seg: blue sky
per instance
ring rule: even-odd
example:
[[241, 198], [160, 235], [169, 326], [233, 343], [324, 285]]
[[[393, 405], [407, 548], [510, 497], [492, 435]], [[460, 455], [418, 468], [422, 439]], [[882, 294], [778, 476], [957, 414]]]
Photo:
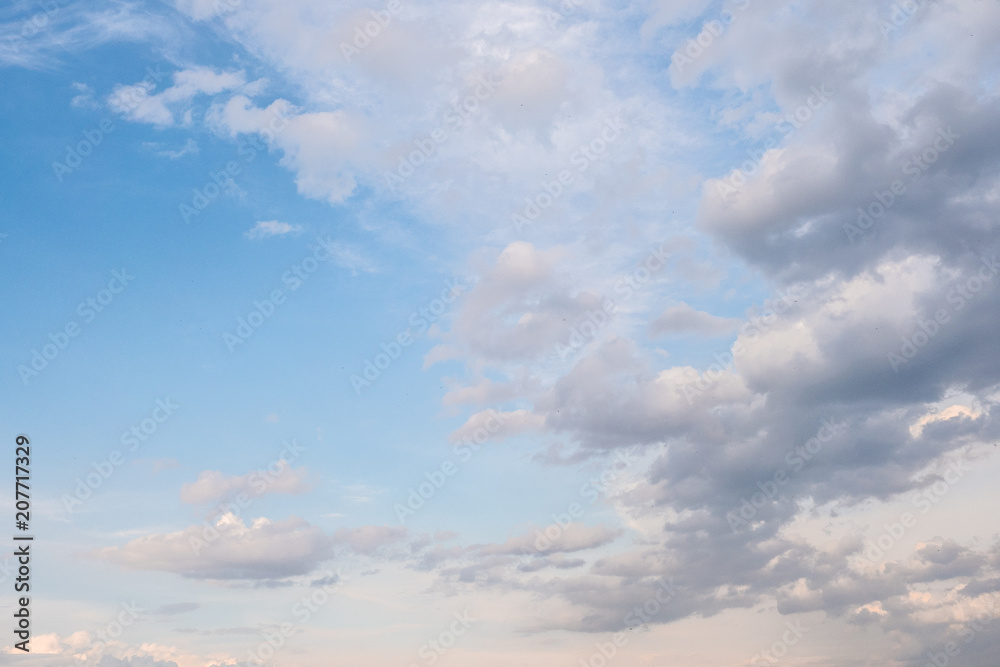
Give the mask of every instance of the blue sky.
[[1000, 639], [990, 621], [1000, 615], [1000, 548], [995, 523], [997, 365], [998, 57], [1000, 10], [987, 0], [844, 3], [684, 0], [376, 4], [261, 1], [89, 2], [16, 2], [0, 11], [0, 270], [3, 274], [0, 426], [9, 442], [22, 432], [33, 441], [34, 635], [30, 656], [3, 638], [0, 652], [10, 664], [193, 667], [232, 665], [763, 665], [923, 665], [953, 640], [956, 664], [986, 665]]

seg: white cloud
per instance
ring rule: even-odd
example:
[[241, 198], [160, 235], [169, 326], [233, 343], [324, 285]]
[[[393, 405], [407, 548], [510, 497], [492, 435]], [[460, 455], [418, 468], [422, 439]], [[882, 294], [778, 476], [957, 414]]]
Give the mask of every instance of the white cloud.
[[299, 234], [302, 230], [302, 225], [294, 224], [273, 220], [271, 221], [258, 221], [253, 228], [247, 231], [244, 235], [249, 239], [254, 240], [258, 240], [275, 236], [281, 236], [289, 234]]
[[89, 554], [128, 569], [162, 571], [197, 579], [236, 579], [269, 580], [307, 574], [332, 556], [333, 540], [318, 528], [299, 518], [293, 517], [279, 522], [259, 517], [248, 524], [230, 512], [218, 519], [214, 526], [196, 525], [172, 533], [151, 535], [133, 540], [122, 546], [107, 547]]
[[174, 149], [166, 148], [164, 144], [159, 142], [144, 142], [143, 146], [152, 150], [158, 155], [169, 158], [171, 160], [176, 160], [191, 154], [197, 154], [200, 150], [198, 144], [192, 138], [188, 138], [180, 149]]
[[673, 334], [689, 334], [711, 336], [720, 336], [734, 332], [740, 323], [739, 319], [718, 317], [706, 312], [696, 310], [686, 303], [681, 303], [667, 309], [651, 323], [650, 330], [653, 335], [659, 336]]
[[181, 490], [180, 497], [183, 502], [192, 504], [209, 503], [231, 498], [242, 493], [252, 498], [271, 493], [300, 494], [310, 491], [311, 485], [308, 481], [308, 472], [305, 467], [293, 468], [287, 461], [281, 460], [266, 470], [255, 471], [241, 476], [227, 476], [218, 471], [203, 471], [195, 482], [185, 484]]
[[545, 422], [544, 418], [525, 409], [503, 412], [493, 410], [487, 410], [476, 413], [469, 417], [465, 423], [449, 435], [449, 440], [453, 442], [459, 442], [472, 439], [481, 444], [482, 440], [481, 433], [486, 433], [490, 440], [497, 441], [523, 433], [543, 430]]
[[333, 534], [336, 542], [348, 545], [359, 554], [371, 555], [383, 548], [404, 541], [408, 535], [408, 531], [404, 527], [380, 526], [365, 526], [353, 529], [343, 528], [339, 529]]
[[190, 103], [197, 95], [212, 95], [240, 88], [246, 82], [243, 71], [216, 71], [207, 67], [197, 67], [175, 72], [173, 76], [173, 85], [158, 93], [152, 93], [157, 85], [148, 78], [134, 85], [117, 85], [107, 99], [109, 108], [131, 121], [148, 123], [160, 127], [168, 127], [176, 124], [178, 115], [183, 125], [191, 125]]
[[338, 241], [325, 244], [324, 248], [328, 250], [331, 254], [331, 259], [337, 266], [349, 270], [354, 276], [359, 272], [370, 273], [378, 272], [379, 268], [375, 261], [366, 256], [361, 250], [351, 245]]

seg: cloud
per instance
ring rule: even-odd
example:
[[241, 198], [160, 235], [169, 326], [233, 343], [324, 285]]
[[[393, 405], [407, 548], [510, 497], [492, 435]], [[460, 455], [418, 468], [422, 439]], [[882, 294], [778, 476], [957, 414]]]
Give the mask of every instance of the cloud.
[[345, 544], [358, 553], [366, 555], [372, 555], [385, 547], [399, 543], [407, 539], [408, 531], [402, 527], [380, 526], [366, 526], [353, 529], [342, 528], [337, 530], [334, 535], [334, 540], [339, 544]]
[[[560, 460], [584, 477], [609, 449], [638, 448], [646, 458], [627, 485], [601, 501], [616, 525], [571, 524], [529, 561], [515, 562], [540, 536], [531, 530], [499, 543], [443, 546], [386, 526], [346, 528], [310, 549], [299, 536], [300, 570], [337, 545], [366, 557], [395, 559], [435, 575], [433, 592], [523, 594], [545, 611], [524, 624], [528, 630], [610, 631], [638, 625], [625, 619], [668, 576], [683, 590], [652, 623], [754, 609], [786, 614], [822, 613], [840, 624], [885, 633], [877, 664], [920, 658], [986, 609], [998, 581], [998, 552], [972, 518], [984, 507], [964, 498], [953, 530], [972, 537], [925, 536], [876, 565], [861, 555], [881, 518], [947, 479], [949, 463], [983, 461], [999, 435], [1000, 359], [996, 353], [1000, 280], [980, 274], [1000, 247], [1000, 99], [994, 82], [1000, 42], [1000, 8], [989, 2], [926, 3], [888, 38], [879, 31], [892, 3], [802, 3], [785, 12], [776, 3], [642, 2], [623, 25], [615, 8], [589, 2], [559, 15], [540, 5], [436, 4], [394, 19], [389, 32], [351, 62], [337, 48], [365, 11], [346, 7], [263, 2], [228, 8], [198, 0], [177, 3], [195, 21], [214, 17], [253, 56], [282, 74], [290, 100], [254, 101], [264, 88], [237, 82], [243, 74], [198, 68], [158, 94], [153, 83], [115, 89], [127, 118], [161, 127], [196, 122], [195, 98], [212, 96], [205, 123], [224, 138], [262, 137], [305, 196], [339, 206], [369, 197], [407, 212], [406, 235], [369, 213], [367, 224], [395, 242], [425, 233], [462, 241], [435, 249], [435, 260], [475, 247], [465, 263], [479, 280], [436, 331], [441, 339], [424, 364], [453, 359], [465, 370], [448, 379], [445, 406], [477, 406], [449, 439], [530, 434], [540, 450], [555, 439], [575, 453]], [[240, 550], [196, 564], [170, 552], [182, 537], [111, 548], [116, 557], [195, 573], [281, 570], [281, 563], [248, 567]], [[682, 236], [672, 268], [653, 280], [628, 263], [653, 240]], [[209, 500], [248, 486], [247, 478], [207, 472], [184, 493]], [[613, 319], [568, 354], [559, 352], [610, 294], [617, 301]], [[277, 552], [263, 526], [222, 526], [220, 544], [258, 543]], [[861, 664], [860, 648], [846, 639], [840, 654], [802, 657], [823, 664]], [[375, 263], [345, 244], [334, 260], [352, 271], [375, 271]], [[772, 488], [781, 472], [781, 490], [751, 505], [746, 525], [733, 529], [733, 512]], [[600, 136], [605, 121], [622, 116], [626, 128], [613, 145]], [[481, 76], [495, 75], [503, 81], [485, 100], [473, 97]], [[529, 229], [514, 229], [511, 214], [533, 211]], [[981, 632], [975, 646], [996, 652], [997, 637]], [[674, 58], [693, 44], [703, 51], [690, 64]], [[371, 488], [358, 487], [348, 500], [370, 502]], [[653, 351], [646, 335], [671, 337]], [[472, 94], [475, 112], [459, 114]], [[806, 459], [802, 447], [822, 446]]]
[[160, 127], [168, 127], [177, 123], [177, 116], [181, 117], [181, 124], [190, 125], [192, 121], [190, 103], [197, 95], [212, 95], [239, 88], [246, 83], [244, 71], [217, 71], [207, 67], [195, 67], [173, 73], [173, 85], [157, 93], [152, 93], [157, 85], [148, 78], [135, 85], [116, 85], [107, 101], [111, 110], [134, 122], [148, 123]]
[[195, 602], [184, 602], [182, 603], [174, 603], [162, 605], [152, 610], [153, 615], [169, 616], [181, 614], [196, 610], [202, 608], [203, 604]]
[[[171, 52], [182, 39], [183, 32], [172, 12], [157, 11], [157, 8], [141, 7], [124, 3], [113, 3], [109, 5], [59, 2], [30, 8], [13, 4], [0, 20], [0, 63], [37, 70], [54, 69], [62, 65], [67, 55], [82, 53], [110, 43], [138, 43], [151, 44], [167, 53]], [[20, 16], [12, 17], [15, 12], [20, 12]]]
[[734, 332], [740, 323], [739, 319], [718, 317], [705, 312], [696, 310], [686, 303], [682, 303], [667, 309], [650, 324], [650, 333], [655, 336], [661, 336], [673, 334], [688, 335], [700, 335], [714, 337], [726, 335]]
[[73, 89], [79, 93], [71, 99], [70, 106], [83, 109], [95, 109], [100, 107], [94, 99], [94, 89], [87, 84], [75, 81], [72, 85]]
[[343, 110], [299, 113], [287, 100], [277, 100], [265, 108], [256, 107], [247, 96], [237, 95], [223, 104], [214, 105], [208, 112], [209, 121], [222, 132], [235, 136], [242, 134], [258, 134], [265, 137], [269, 146], [284, 151], [282, 163], [297, 173], [296, 182], [300, 193], [311, 198], [324, 199], [334, 204], [341, 203], [353, 194], [357, 185], [351, 160], [362, 148], [367, 137], [366, 124], [361, 116]]
[[322, 562], [332, 557], [333, 540], [318, 528], [299, 518], [294, 517], [280, 521], [258, 518], [247, 524], [231, 513], [226, 513], [213, 526], [195, 525], [172, 533], [151, 535], [133, 540], [122, 546], [108, 547], [89, 553], [92, 557], [104, 560], [127, 569], [162, 571], [193, 579], [262, 580], [282, 579], [310, 573]]
[[583, 551], [606, 545], [621, 535], [623, 531], [602, 525], [590, 526], [577, 522], [572, 522], [564, 526], [553, 524], [543, 529], [530, 531], [511, 538], [502, 544], [485, 545], [478, 549], [483, 555], [510, 555], [541, 554], [548, 555]]
[[293, 468], [286, 460], [280, 460], [266, 470], [255, 471], [241, 476], [227, 476], [219, 471], [203, 471], [195, 482], [183, 484], [180, 495], [182, 502], [191, 504], [212, 503], [244, 494], [252, 498], [274, 493], [299, 494], [308, 492], [312, 487], [308, 480], [308, 472], [305, 467]]
[[463, 349], [488, 361], [501, 362], [534, 360], [544, 355], [557, 356], [556, 344], [567, 343], [574, 326], [586, 321], [588, 311], [601, 310], [603, 300], [595, 293], [583, 292], [573, 295], [568, 278], [558, 273], [557, 264], [567, 253], [562, 249], [540, 250], [530, 243], [518, 241], [510, 244], [501, 251], [495, 263], [466, 295], [451, 329], [450, 336]]
[[527, 410], [522, 409], [508, 412], [500, 412], [493, 410], [482, 411], [472, 415], [464, 424], [449, 435], [449, 440], [454, 443], [470, 440], [474, 440], [478, 443], [482, 442], [482, 432], [491, 440], [497, 441], [518, 435], [522, 433], [541, 430], [544, 426], [544, 418]]
[[253, 228], [246, 232], [245, 235], [249, 240], [258, 240], [275, 236], [281, 236], [289, 234], [296, 234], [301, 233], [302, 229], [301, 225], [271, 220], [273, 221], [258, 221]]
[[176, 150], [165, 148], [163, 143], [157, 142], [144, 142], [143, 146], [152, 150], [158, 155], [174, 160], [180, 159], [180, 158], [190, 154], [197, 154], [199, 151], [199, 146], [193, 139], [188, 138], [183, 146]]
[[376, 273], [379, 269], [378, 265], [372, 260], [363, 254], [363, 252], [357, 248], [342, 242], [337, 241], [323, 245], [331, 254], [331, 259], [337, 266], [351, 271], [352, 275], [356, 275], [360, 272], [369, 273]]

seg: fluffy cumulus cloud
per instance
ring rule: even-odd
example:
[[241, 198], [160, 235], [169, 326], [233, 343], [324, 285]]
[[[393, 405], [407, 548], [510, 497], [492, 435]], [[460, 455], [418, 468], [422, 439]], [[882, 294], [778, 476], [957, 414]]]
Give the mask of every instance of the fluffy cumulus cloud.
[[239, 88], [245, 84], [245, 75], [242, 71], [234, 72], [224, 71], [218, 72], [204, 66], [174, 72], [172, 76], [173, 84], [158, 92], [153, 92], [157, 87], [157, 80], [162, 73], [152, 72], [141, 82], [131, 85], [117, 85], [107, 100], [108, 107], [113, 111], [132, 121], [148, 123], [161, 127], [168, 127], [178, 122], [190, 126], [193, 117], [192, 100], [199, 95], [209, 96]]
[[[244, 521], [236, 517], [136, 539], [92, 554], [122, 567], [217, 580], [279, 580], [307, 574], [338, 552], [408, 571], [433, 595], [532, 601], [532, 612], [498, 619], [527, 633], [567, 630], [595, 633], [703, 622], [726, 626], [725, 614], [760, 613], [832, 627], [841, 640], [804, 646], [796, 659], [814, 664], [915, 664], [955, 640], [970, 665], [1000, 652], [997, 627], [974, 623], [1000, 616], [1000, 545], [969, 490], [993, 459], [1000, 428], [1000, 224], [1000, 4], [986, 0], [849, 3], [761, 0], [611, 3], [399, 3], [378, 16], [354, 3], [262, 2], [222, 3], [183, 0], [179, 12], [281, 75], [281, 95], [248, 82], [247, 69], [184, 66], [166, 81], [119, 85], [106, 97], [109, 108], [135, 123], [193, 126], [233, 144], [249, 140], [270, 151], [303, 197], [356, 213], [358, 227], [383, 242], [435, 255], [468, 275], [472, 286], [432, 330], [423, 370], [440, 375], [441, 405], [461, 418], [443, 440], [532, 440], [533, 452], [499, 446], [540, 477], [570, 467], [588, 480], [560, 506], [488, 538], [415, 535], [400, 527], [357, 524], [326, 531], [301, 519]], [[255, 478], [207, 472], [181, 490], [185, 503], [213, 502], [254, 488]], [[286, 468], [268, 491], [295, 494], [307, 489], [303, 471]], [[298, 232], [297, 226], [260, 221], [246, 236], [256, 239]], [[377, 265], [345, 244], [339, 262], [368, 273]], [[750, 664], [755, 648], [715, 664]], [[946, 498], [959, 520], [941, 525]], [[624, 452], [636, 452], [623, 469], [614, 463]], [[878, 635], [876, 645], [851, 638]]]

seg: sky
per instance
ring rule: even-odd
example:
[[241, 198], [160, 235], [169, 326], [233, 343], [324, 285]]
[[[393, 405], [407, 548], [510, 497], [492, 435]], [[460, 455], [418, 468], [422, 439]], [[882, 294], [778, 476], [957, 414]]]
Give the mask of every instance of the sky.
[[[992, 666], [1000, 649], [999, 415], [1000, 393], [1000, 6], [996, 0], [683, 0], [341, 1], [295, 0], [15, 0], [0, 9], [0, 436], [13, 452], [19, 434], [30, 442], [30, 653], [10, 629], [0, 639], [0, 664], [117, 667], [743, 666]], [[15, 542], [2, 538], [0, 613], [17, 613]], [[16, 537], [14, 485], [5, 481], [2, 512]]]

